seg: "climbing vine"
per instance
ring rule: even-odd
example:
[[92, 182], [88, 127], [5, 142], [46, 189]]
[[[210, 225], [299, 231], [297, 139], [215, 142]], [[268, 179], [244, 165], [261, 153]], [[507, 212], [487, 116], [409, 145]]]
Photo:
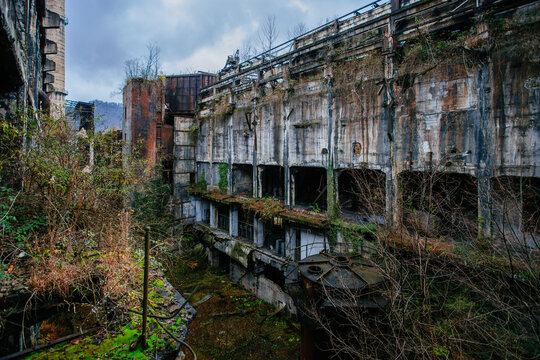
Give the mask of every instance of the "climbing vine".
[[228, 184], [228, 177], [229, 165], [224, 163], [222, 163], [218, 165], [218, 166], [219, 179], [218, 186], [221, 191], [221, 192], [225, 193], [227, 192]]

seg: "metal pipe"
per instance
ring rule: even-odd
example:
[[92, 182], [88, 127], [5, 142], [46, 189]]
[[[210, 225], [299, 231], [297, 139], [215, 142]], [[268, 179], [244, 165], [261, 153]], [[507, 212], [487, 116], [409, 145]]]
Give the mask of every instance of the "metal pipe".
[[149, 234], [150, 228], [148, 225], [145, 229], [145, 247], [144, 270], [143, 298], [143, 305], [142, 333], [140, 338], [140, 342], [145, 350], [148, 346], [146, 340], [147, 327], [148, 307], [148, 284], [149, 262], [149, 255], [150, 247]]

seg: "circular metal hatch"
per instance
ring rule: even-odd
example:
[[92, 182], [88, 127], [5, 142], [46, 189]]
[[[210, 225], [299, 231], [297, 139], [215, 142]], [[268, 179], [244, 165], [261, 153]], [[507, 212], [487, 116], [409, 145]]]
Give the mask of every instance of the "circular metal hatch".
[[321, 285], [338, 289], [360, 290], [374, 288], [384, 282], [384, 278], [372, 262], [362, 257], [362, 254], [335, 254], [322, 253], [307, 257], [299, 262], [299, 271], [303, 277], [312, 282]]

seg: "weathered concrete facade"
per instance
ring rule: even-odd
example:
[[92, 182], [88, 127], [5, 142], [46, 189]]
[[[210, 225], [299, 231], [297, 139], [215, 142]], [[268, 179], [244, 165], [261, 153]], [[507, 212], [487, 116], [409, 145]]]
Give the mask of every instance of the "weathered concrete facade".
[[2, 80], [0, 84], [0, 116], [7, 117], [16, 108], [28, 106], [35, 109], [42, 107], [49, 108], [55, 79], [51, 72], [55, 70], [57, 66], [63, 69], [64, 63], [63, 57], [55, 61], [50, 57], [56, 54], [59, 42], [63, 48], [64, 36], [55, 36], [54, 41], [50, 36], [51, 32], [61, 27], [60, 16], [55, 10], [56, 6], [63, 8], [64, 0], [52, 1], [36, 0], [23, 2], [5, 0], [0, 2], [0, 52], [0, 68], [2, 75]]
[[51, 103], [51, 109], [53, 116], [58, 117], [65, 115], [65, 101], [67, 94], [65, 87], [65, 32], [68, 21], [65, 15], [65, 0], [47, 0], [47, 11], [53, 13], [55, 26], [46, 29], [46, 35], [47, 39], [56, 43], [56, 53], [48, 55], [48, 60], [54, 62], [54, 70], [48, 71], [52, 78], [53, 82], [49, 83], [47, 90]]
[[[209, 247], [223, 251], [250, 271], [262, 263], [279, 269], [284, 279], [295, 274], [287, 271], [291, 263], [323, 249], [337, 249], [347, 241], [341, 231], [331, 232], [333, 222], [340, 217], [362, 223], [384, 223], [398, 227], [404, 226], [430, 236], [446, 236], [455, 240], [473, 241], [477, 236], [506, 237], [519, 250], [538, 246], [539, 223], [540, 131], [538, 120], [540, 68], [538, 33], [540, 5], [538, 1], [486, 1], [470, 2], [433, 0], [418, 2], [381, 1], [347, 15], [224, 72], [215, 84], [202, 90], [196, 147], [198, 185], [208, 183], [208, 189], [194, 191], [198, 226], [214, 234]], [[275, 213], [254, 205], [253, 197], [274, 197], [286, 207]], [[225, 248], [247, 247], [252, 255], [246, 260], [235, 251], [222, 250], [223, 232], [227, 238]], [[511, 183], [500, 196], [492, 188], [503, 180]], [[366, 174], [364, 184], [354, 184], [356, 170]], [[231, 195], [219, 195], [211, 192], [219, 186]], [[345, 204], [352, 195], [359, 196], [354, 206]], [[373, 195], [364, 204], [360, 196], [371, 191]], [[324, 220], [318, 217], [321, 210], [326, 212]], [[298, 218], [307, 209], [307, 218]], [[505, 209], [512, 207], [512, 217]], [[264, 220], [268, 211], [274, 215]]]

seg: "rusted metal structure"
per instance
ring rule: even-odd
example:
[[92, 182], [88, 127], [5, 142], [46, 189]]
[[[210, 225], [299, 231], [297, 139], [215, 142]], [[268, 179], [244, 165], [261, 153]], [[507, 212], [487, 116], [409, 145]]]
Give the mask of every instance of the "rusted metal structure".
[[[172, 138], [163, 139], [163, 116], [165, 108], [164, 95], [164, 82], [160, 79], [153, 80], [141, 79], [130, 79], [124, 88], [123, 93], [123, 104], [124, 110], [122, 127], [123, 133], [124, 147], [123, 151], [125, 156], [136, 156], [146, 160], [150, 168], [156, 166], [163, 157], [163, 145], [171, 142]], [[165, 157], [173, 151], [165, 152]], [[169, 131], [170, 138], [173, 132]]]
[[136, 150], [139, 156], [147, 160], [151, 166], [160, 165], [163, 169], [165, 180], [172, 184], [174, 176], [187, 173], [182, 171], [176, 171], [173, 167], [173, 160], [183, 145], [174, 143], [174, 117], [181, 117], [190, 119], [194, 118], [199, 98], [199, 91], [202, 87], [211, 85], [215, 79], [215, 75], [204, 73], [173, 75], [151, 80], [134, 78], [128, 81], [123, 92], [123, 138], [125, 142], [124, 152], [126, 156]]
[[387, 305], [388, 300], [379, 293], [385, 281], [381, 273], [376, 267], [374, 263], [367, 259], [361, 254], [330, 254], [323, 252], [317, 255], [310, 256], [299, 262], [299, 280], [302, 291], [300, 298], [295, 299], [302, 328], [301, 349], [300, 359], [304, 360], [313, 359], [330, 359], [333, 354], [327, 343], [328, 337], [327, 331], [322, 329], [316, 318], [324, 322], [328, 322], [327, 326], [335, 326], [334, 332], [339, 332], [338, 327], [347, 326], [347, 313], [351, 311], [365, 311], [374, 316]]
[[194, 74], [172, 75], [167, 76], [165, 80], [165, 101], [167, 105], [167, 111], [172, 115], [194, 117], [196, 110], [199, 100], [199, 90], [210, 85], [215, 82], [217, 75], [200, 72]]

